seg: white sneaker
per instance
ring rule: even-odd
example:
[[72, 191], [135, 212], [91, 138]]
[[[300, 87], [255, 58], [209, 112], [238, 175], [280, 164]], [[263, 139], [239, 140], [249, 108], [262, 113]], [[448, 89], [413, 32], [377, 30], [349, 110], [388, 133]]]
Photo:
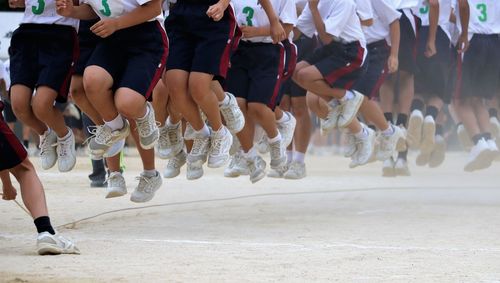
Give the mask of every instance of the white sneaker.
[[41, 163], [43, 170], [47, 170], [51, 168], [55, 165], [58, 156], [56, 150], [57, 144], [57, 136], [55, 132], [49, 129], [49, 130], [45, 131], [43, 135], [40, 136], [40, 145], [39, 143], [40, 151], [39, 155], [40, 157]]
[[177, 177], [180, 173], [180, 169], [186, 164], [187, 153], [183, 150], [182, 149], [179, 153], [169, 160], [164, 171], [164, 178], [173, 178]]
[[233, 138], [232, 135], [226, 127], [222, 126], [218, 131], [213, 131], [210, 138], [211, 142], [208, 157], [208, 168], [220, 168], [226, 164], [230, 157], [229, 152], [233, 142]]
[[290, 166], [289, 167], [288, 171], [284, 174], [284, 178], [287, 179], [295, 179], [293, 180], [301, 179], [306, 177], [306, 170], [305, 163], [297, 162], [292, 162]]
[[137, 125], [137, 129], [139, 136], [140, 146], [144, 149], [148, 150], [154, 148], [159, 138], [159, 130], [155, 118], [155, 113], [153, 108], [148, 101], [146, 105], [149, 110], [149, 112], [145, 118], [141, 119], [136, 119], [135, 121]]
[[404, 134], [400, 127], [394, 126], [391, 123], [390, 125], [393, 129], [393, 134], [389, 136], [385, 136], [384, 134], [380, 133], [378, 137], [378, 142], [377, 160], [384, 161], [388, 159], [399, 149], [403, 148], [403, 145], [405, 142]]
[[202, 177], [204, 173], [203, 169], [203, 165], [198, 163], [191, 163], [187, 162], [187, 169], [186, 174], [187, 180], [194, 180], [198, 179]]
[[286, 160], [287, 158], [285, 154], [285, 149], [283, 146], [282, 139], [272, 143], [269, 143], [270, 149], [270, 167], [273, 169], [277, 169], [286, 165]]
[[229, 103], [220, 105], [220, 111], [224, 119], [225, 124], [229, 131], [233, 134], [240, 132], [243, 128], [245, 124], [245, 119], [243, 114], [241, 110], [238, 105], [237, 101], [233, 94], [226, 92], [226, 97], [229, 97]]
[[106, 191], [107, 193], [105, 197], [106, 198], [111, 198], [120, 197], [127, 194], [127, 190], [125, 180], [123, 176], [120, 172], [111, 172], [108, 177], [107, 180], [107, 187]]
[[88, 146], [92, 159], [97, 160], [102, 159], [104, 155], [108, 152], [113, 145], [118, 142], [127, 138], [130, 133], [130, 127], [129, 122], [125, 119], [123, 119], [124, 126], [120, 129], [113, 131], [109, 126], [105, 125], [100, 125], [95, 127], [91, 132], [92, 135]]
[[208, 136], [206, 137], [195, 137], [192, 148], [190, 152], [187, 157], [187, 162], [192, 164], [196, 164], [197, 166], [201, 166], [207, 161], [209, 149], [210, 147], [210, 137]]
[[499, 138], [500, 140], [500, 121], [495, 117], [490, 117], [490, 124], [492, 136], [498, 140]]
[[434, 120], [432, 116], [428, 115], [429, 116], [426, 116], [423, 123], [422, 132], [422, 137], [420, 146], [420, 150], [426, 154], [430, 154], [434, 149], [435, 141], [436, 125]]
[[259, 140], [256, 146], [257, 149], [260, 154], [266, 154], [270, 151], [270, 147], [268, 142], [268, 138], [266, 134], [265, 135], [265, 131]]
[[498, 147], [497, 146], [497, 145], [493, 139], [488, 139], [487, 141], [489, 148], [492, 153], [492, 158], [493, 160], [496, 159], [497, 156], [500, 155], [500, 152]]
[[186, 128], [184, 134], [184, 139], [187, 140], [194, 140], [196, 138], [196, 134], [194, 129], [188, 121], [186, 124]]
[[348, 131], [344, 134], [346, 134], [346, 144], [344, 148], [344, 152], [343, 154], [345, 158], [349, 158], [353, 156], [356, 152], [357, 148], [356, 147], [356, 141], [354, 135]]
[[457, 135], [461, 145], [462, 145], [463, 149], [467, 151], [470, 151], [474, 145], [468, 133], [463, 124], [459, 124], [457, 128]]
[[410, 176], [411, 174], [409, 169], [408, 164], [406, 160], [401, 158], [398, 158], [394, 166], [394, 170], [396, 175], [399, 176]]
[[268, 177], [273, 178], [283, 178], [285, 173], [287, 172], [290, 164], [287, 163], [286, 165], [275, 169], [271, 169], [267, 175]]
[[382, 172], [382, 176], [385, 177], [395, 177], [396, 175], [394, 167], [395, 166], [395, 162], [392, 156], [390, 158], [385, 160], [383, 163]]
[[338, 128], [338, 123], [341, 107], [340, 105], [333, 105], [333, 106], [329, 104], [329, 111], [326, 118], [325, 119], [321, 119], [320, 128], [322, 135], [325, 135], [331, 131]]
[[374, 131], [368, 127], [364, 127], [368, 133], [367, 137], [361, 139], [355, 138], [356, 149], [357, 149], [355, 153], [352, 157], [353, 161], [350, 165], [350, 168], [355, 168], [355, 167], [364, 165], [368, 163], [372, 157], [374, 153], [375, 144], [375, 140], [376, 136]]
[[249, 172], [246, 160], [243, 156], [243, 152], [239, 151], [234, 155], [233, 155], [230, 162], [228, 166], [224, 171], [224, 176], [230, 178], [234, 178], [238, 177], [242, 175], [249, 175]]
[[156, 175], [152, 177], [145, 177], [142, 172], [139, 177], [135, 178], [139, 180], [139, 184], [131, 195], [130, 200], [137, 203], [147, 202], [151, 200], [154, 196], [156, 191], [162, 186], [162, 178], [160, 173], [156, 170]]
[[446, 142], [444, 138], [440, 135], [436, 135], [435, 140], [435, 145], [434, 150], [431, 155], [431, 157], [429, 161], [429, 167], [431, 168], [435, 168], [439, 166], [443, 163], [445, 159], [446, 149]]
[[266, 164], [264, 160], [258, 155], [255, 156], [255, 157], [247, 159], [247, 164], [249, 171], [250, 182], [255, 183], [259, 181], [264, 178], [266, 174], [265, 172]]
[[109, 149], [104, 153], [103, 157], [106, 158], [115, 156], [120, 153], [123, 149], [125, 145], [125, 139], [123, 139], [118, 141], [109, 147]]
[[432, 154], [432, 152], [427, 152], [421, 151], [417, 156], [416, 160], [416, 164], [419, 166], [426, 166], [430, 161]]
[[57, 138], [57, 149], [56, 149], [58, 157], [58, 168], [60, 172], [67, 172], [71, 171], [74, 167], [76, 163], [75, 139], [75, 138], [71, 129], [68, 129], [70, 135], [64, 140]]
[[171, 159], [183, 150], [184, 146], [182, 135], [182, 123], [180, 122], [175, 125], [170, 125], [169, 126], [167, 122], [163, 127], [159, 128], [159, 137], [155, 152], [156, 152], [159, 158], [164, 159]]
[[483, 138], [478, 141], [478, 143], [474, 146], [473, 146], [469, 154], [468, 159], [464, 168], [464, 171], [471, 172], [488, 168], [491, 164], [494, 158], [493, 152], [494, 148], [491, 148], [490, 143]]
[[424, 119], [423, 115], [421, 111], [417, 109], [414, 109], [411, 114], [408, 122], [407, 137], [408, 143], [411, 149], [417, 149], [420, 147], [422, 135], [422, 124]]
[[232, 156], [236, 154], [241, 148], [241, 144], [237, 136], [236, 135], [232, 135], [233, 141], [230, 150], [229, 149], [229, 154]]
[[38, 234], [37, 241], [37, 253], [40, 255], [48, 255], [71, 254], [80, 254], [79, 250], [72, 241], [68, 239], [57, 233], [53, 235], [48, 232], [43, 232]]
[[290, 145], [293, 139], [296, 125], [296, 121], [295, 117], [289, 112], [285, 111], [283, 112], [284, 114], [282, 115], [287, 115], [289, 119], [286, 121], [282, 123], [277, 123], [277, 127], [282, 137], [282, 139], [283, 147], [286, 148]]
[[338, 121], [337, 126], [340, 128], [344, 128], [348, 126], [356, 116], [362, 103], [364, 99], [364, 95], [356, 91], [353, 91], [354, 97], [351, 99], [341, 103], [339, 107], [341, 107], [339, 110]]

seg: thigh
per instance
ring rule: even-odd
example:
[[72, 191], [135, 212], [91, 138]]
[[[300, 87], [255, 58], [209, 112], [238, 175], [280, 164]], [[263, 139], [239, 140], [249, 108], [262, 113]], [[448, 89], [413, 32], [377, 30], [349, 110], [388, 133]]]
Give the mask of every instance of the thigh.
[[19, 84], [23, 85], [33, 90], [35, 89], [39, 72], [38, 63], [38, 50], [37, 46], [33, 40], [32, 34], [25, 30], [25, 26], [21, 26], [15, 30], [12, 36], [11, 43], [9, 50], [10, 60], [10, 68], [11, 86]]

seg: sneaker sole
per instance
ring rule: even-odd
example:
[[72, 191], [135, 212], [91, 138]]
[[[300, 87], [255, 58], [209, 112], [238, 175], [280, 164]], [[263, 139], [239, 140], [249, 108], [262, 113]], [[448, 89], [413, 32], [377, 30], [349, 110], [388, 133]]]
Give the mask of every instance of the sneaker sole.
[[423, 131], [423, 136], [421, 142], [420, 150], [426, 153], [431, 153], [433, 150], [435, 146], [435, 131], [436, 129], [435, 124], [431, 123], [424, 123], [422, 133]]
[[[337, 121], [337, 127], [342, 129], [343, 128], [347, 127], [356, 117], [358, 112], [359, 112], [359, 108], [361, 107], [362, 103], [364, 100], [364, 95], [361, 94], [362, 96], [361, 100], [360, 98], [356, 105], [354, 105], [354, 109], [356, 109], [353, 111], [354, 115], [347, 120], [342, 124]], [[339, 116], [340, 118], [340, 115]]]
[[468, 164], [464, 167], [464, 171], [469, 172], [485, 169], [491, 166], [493, 159], [497, 156], [493, 155], [493, 152], [489, 150], [485, 150], [478, 155], [476, 159]]
[[119, 197], [126, 195], [127, 192], [125, 191], [126, 192], [115, 190], [111, 191], [108, 191], [105, 197], [106, 199], [110, 198], [114, 198]]
[[40, 255], [59, 255], [63, 253], [63, 249], [57, 246], [49, 244], [43, 244], [43, 243], [38, 245], [37, 252]]
[[294, 176], [286, 175], [285, 173], [284, 179], [293, 180], [297, 180], [302, 179], [306, 177], [306, 174], [305, 174], [298, 176]]
[[222, 167], [226, 165], [230, 158], [229, 154], [224, 160], [220, 161], [219, 161], [215, 163], [210, 162], [210, 157], [208, 161], [207, 167], [210, 168], [214, 169]]
[[396, 174], [394, 168], [384, 167], [383, 166], [382, 175], [384, 177], [396, 177]]
[[417, 156], [416, 161], [416, 165], [420, 166], [424, 166], [428, 164], [430, 162], [431, 156], [430, 154], [426, 153], [421, 153]]
[[266, 175], [266, 174], [263, 170], [259, 175], [254, 178], [250, 178], [250, 180], [252, 183], [253, 184], [254, 184], [263, 179]]
[[180, 169], [174, 172], [176, 173], [173, 174], [166, 174], [164, 173], [163, 177], [167, 179], [171, 179], [176, 177], [180, 175]]
[[422, 135], [422, 130], [423, 118], [419, 116], [410, 116], [409, 123], [408, 121], [407, 137], [411, 137], [408, 140], [410, 147], [410, 149], [417, 149], [420, 147]]

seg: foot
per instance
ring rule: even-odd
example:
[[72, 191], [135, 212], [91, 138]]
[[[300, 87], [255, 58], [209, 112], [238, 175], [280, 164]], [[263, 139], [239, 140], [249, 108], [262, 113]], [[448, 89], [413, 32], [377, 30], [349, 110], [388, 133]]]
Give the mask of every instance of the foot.
[[417, 156], [416, 160], [416, 164], [419, 166], [425, 166], [429, 163], [431, 158], [432, 152], [427, 152], [421, 151]]
[[395, 164], [394, 169], [396, 175], [399, 176], [411, 176], [408, 165], [406, 160], [402, 158], [398, 158]]
[[227, 129], [233, 134], [240, 132], [243, 128], [245, 124], [245, 119], [243, 114], [237, 103], [236, 99], [233, 94], [226, 92], [226, 97], [229, 97], [229, 102], [225, 104], [220, 105], [220, 111], [224, 119]]
[[167, 122], [163, 127], [159, 128], [159, 137], [156, 149], [157, 156], [162, 159], [171, 159], [183, 150], [184, 146], [182, 135], [182, 126], [180, 122], [175, 125], [169, 125]]
[[412, 112], [409, 119], [407, 137], [408, 143], [411, 149], [417, 149], [420, 147], [422, 135], [422, 125], [424, 117], [421, 111], [417, 109], [416, 109], [412, 111]]
[[288, 116], [288, 120], [284, 122], [280, 123], [277, 123], [277, 126], [282, 138], [283, 147], [286, 148], [290, 145], [293, 139], [294, 134], [296, 125], [296, 120], [294, 116], [289, 112], [284, 111], [283, 114]]
[[76, 163], [75, 139], [75, 138], [71, 129], [68, 128], [69, 136], [64, 139], [57, 138], [57, 148], [58, 168], [60, 172], [67, 172], [71, 171], [74, 167]]
[[123, 128], [113, 131], [109, 126], [105, 125], [96, 126], [94, 130], [91, 131], [92, 136], [88, 146], [92, 159], [98, 160], [103, 158], [103, 157], [110, 149], [114, 144], [126, 139], [130, 133], [130, 126], [127, 120], [125, 118], [123, 121], [124, 125]]
[[423, 123], [422, 132], [422, 137], [420, 146], [420, 150], [426, 154], [429, 154], [434, 150], [435, 140], [436, 125], [434, 120], [432, 116], [426, 116]]
[[384, 161], [390, 158], [399, 148], [403, 148], [402, 144], [406, 143], [405, 142], [404, 134], [400, 127], [390, 125], [393, 129], [393, 133], [390, 135], [385, 135], [382, 133], [380, 133], [377, 139], [378, 149], [377, 154], [377, 160]]
[[429, 166], [430, 168], [434, 168], [438, 167], [443, 163], [445, 159], [446, 149], [446, 142], [444, 138], [440, 135], [436, 135], [435, 140], [435, 145], [429, 161]]
[[346, 131], [346, 144], [344, 148], [344, 154], [343, 154], [345, 158], [350, 158], [355, 154], [357, 149], [356, 146], [356, 141], [354, 135], [348, 131], [347, 133]]
[[147, 107], [149, 111], [145, 118], [137, 119], [135, 121], [137, 125], [137, 129], [139, 136], [140, 146], [144, 149], [148, 150], [154, 148], [159, 138], [159, 130], [155, 119], [155, 115], [154, 110], [150, 103], [147, 101]]
[[182, 149], [179, 153], [169, 160], [166, 167], [164, 171], [164, 178], [173, 178], [177, 177], [180, 173], [180, 169], [186, 164], [187, 153], [183, 150]]
[[246, 160], [243, 156], [242, 152], [238, 151], [235, 155], [233, 155], [230, 162], [228, 166], [224, 171], [224, 176], [230, 178], [234, 178], [238, 177], [242, 175], [249, 175], [249, 172]]
[[150, 201], [154, 196], [156, 191], [161, 187], [162, 183], [162, 178], [160, 173], [156, 170], [156, 175], [151, 177], [145, 176], [142, 172], [138, 178], [139, 183], [132, 194], [130, 199], [132, 202], [141, 203]]
[[260, 154], [266, 154], [270, 151], [270, 147], [268, 142], [268, 138], [265, 132], [259, 140], [256, 146], [257, 149]]
[[326, 118], [321, 120], [320, 127], [320, 129], [322, 133], [322, 135], [326, 135], [327, 134], [331, 131], [338, 128], [338, 124], [339, 116], [341, 108], [338, 104], [332, 106], [329, 102], [330, 107]]
[[106, 194], [105, 198], [111, 198], [120, 197], [127, 194], [127, 190], [125, 180], [123, 176], [120, 172], [111, 172], [107, 180], [107, 185]]
[[353, 168], [355, 167], [364, 165], [368, 163], [371, 159], [374, 153], [375, 144], [375, 140], [376, 136], [374, 131], [367, 127], [363, 127], [367, 132], [367, 136], [363, 138], [355, 138], [356, 149], [356, 153], [352, 157], [352, 161], [349, 168]]
[[383, 163], [382, 172], [382, 176], [385, 177], [395, 177], [396, 175], [395, 168], [394, 170], [395, 162], [392, 156], [390, 158], [384, 161]]
[[286, 165], [279, 168], [273, 169], [271, 169], [267, 175], [268, 177], [273, 178], [283, 178], [285, 173], [287, 172], [290, 164], [287, 163]]
[[56, 148], [58, 143], [57, 140], [57, 136], [55, 132], [49, 129], [40, 137], [40, 154], [39, 154], [41, 162], [42, 167], [45, 171], [51, 168], [56, 164], [58, 153], [57, 155]]
[[223, 166], [228, 162], [230, 157], [229, 152], [233, 142], [233, 138], [232, 135], [226, 127], [222, 126], [218, 131], [213, 131], [210, 139], [211, 143], [208, 155], [208, 168], [219, 168]]
[[463, 149], [467, 151], [470, 151], [474, 145], [468, 133], [463, 124], [459, 124], [457, 128], [457, 135], [461, 145], [462, 145]]
[[188, 154], [187, 158], [187, 162], [191, 164], [195, 164], [195, 165], [200, 167], [207, 161], [209, 149], [210, 147], [210, 138], [209, 136], [205, 137], [196, 136], [193, 142], [193, 146], [190, 153]]
[[270, 149], [270, 154], [271, 158], [270, 165], [271, 169], [277, 169], [286, 165], [286, 159], [285, 150], [283, 146], [282, 140], [281, 139], [272, 143], [269, 143]]
[[254, 156], [254, 157], [247, 159], [247, 164], [249, 171], [250, 182], [255, 183], [259, 181], [264, 178], [266, 174], [265, 172], [266, 164], [264, 160], [258, 155]]
[[464, 168], [465, 172], [471, 172], [488, 168], [491, 164], [493, 160], [492, 157], [493, 153], [488, 142], [484, 139], [480, 139], [476, 145], [472, 147], [471, 151], [470, 151], [468, 159]]
[[364, 96], [360, 93], [356, 91], [353, 91], [353, 98], [350, 99], [341, 103], [339, 107], [341, 107], [339, 110], [338, 122], [337, 124], [339, 128], [344, 128], [348, 126], [356, 116], [361, 105], [364, 99]]
[[305, 163], [297, 162], [292, 162], [288, 170], [284, 175], [284, 178], [287, 179], [295, 179], [293, 180], [301, 179], [306, 177], [306, 170]]
[[37, 241], [37, 253], [40, 255], [48, 255], [71, 254], [80, 254], [79, 250], [72, 241], [66, 238], [59, 234], [52, 235], [48, 232], [43, 232], [38, 234]]
[[198, 179], [202, 177], [204, 173], [202, 164], [196, 163], [191, 163], [187, 162], [187, 169], [186, 174], [187, 180], [194, 180]]

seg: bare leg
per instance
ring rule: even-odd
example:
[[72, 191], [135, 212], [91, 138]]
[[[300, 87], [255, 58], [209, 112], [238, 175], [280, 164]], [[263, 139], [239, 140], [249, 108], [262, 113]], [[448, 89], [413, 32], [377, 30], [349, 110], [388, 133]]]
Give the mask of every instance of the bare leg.
[[31, 103], [32, 95], [33, 91], [29, 88], [25, 86], [17, 84], [11, 87], [11, 100], [13, 111], [18, 119], [27, 126], [34, 130], [38, 135], [42, 135], [48, 128], [45, 123], [39, 120], [35, 115], [31, 107]]
[[56, 91], [48, 87], [41, 86], [38, 87], [35, 95], [32, 100], [32, 105], [33, 111], [35, 115], [38, 119], [42, 121], [56, 133], [58, 137], [62, 138], [67, 135], [69, 130], [65, 123], [64, 118], [62, 114], [58, 109], [54, 107], [54, 102], [57, 96], [58, 95]]

